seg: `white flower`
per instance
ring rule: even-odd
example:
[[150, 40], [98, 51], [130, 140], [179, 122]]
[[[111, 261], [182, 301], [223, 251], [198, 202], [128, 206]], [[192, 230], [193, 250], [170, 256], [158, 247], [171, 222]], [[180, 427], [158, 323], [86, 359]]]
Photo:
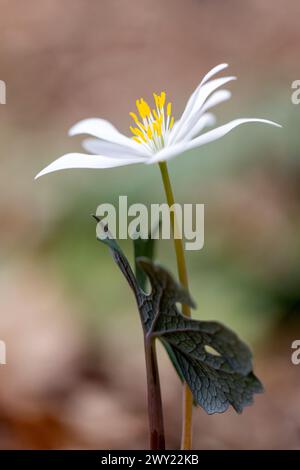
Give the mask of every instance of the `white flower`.
[[164, 91], [159, 95], [154, 94], [155, 108], [151, 110], [149, 106], [142, 98], [136, 101], [139, 117], [134, 113], [130, 113], [135, 126], [130, 128], [133, 134], [131, 138], [120, 133], [112, 124], [105, 120], [94, 118], [81, 121], [72, 127], [69, 132], [70, 135], [87, 134], [93, 137], [83, 141], [83, 148], [92, 154], [70, 153], [59, 158], [42, 170], [36, 177], [59, 170], [74, 168], [109, 168], [137, 163], [153, 163], [168, 160], [191, 149], [195, 148], [223, 137], [233, 129], [241, 124], [249, 122], [259, 122], [281, 127], [280, 125], [268, 120], [262, 119], [247, 118], [237, 119], [202, 134], [203, 129], [215, 123], [215, 116], [207, 111], [216, 105], [230, 98], [231, 94], [228, 90], [217, 90], [222, 86], [236, 78], [233, 77], [212, 78], [219, 72], [226, 68], [228, 64], [220, 64], [208, 72], [190, 97], [180, 119], [174, 122], [171, 103], [166, 104], [166, 95]]

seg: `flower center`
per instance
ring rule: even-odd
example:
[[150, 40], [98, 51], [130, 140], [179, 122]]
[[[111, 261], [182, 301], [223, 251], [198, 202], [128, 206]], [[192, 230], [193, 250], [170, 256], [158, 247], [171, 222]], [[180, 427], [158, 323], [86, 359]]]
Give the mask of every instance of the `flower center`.
[[168, 137], [174, 123], [174, 117], [171, 116], [172, 110], [172, 103], [168, 102], [165, 111], [166, 95], [165, 91], [160, 94], [161, 95], [153, 94], [156, 108], [151, 110], [147, 102], [142, 97], [140, 100], [136, 100], [136, 105], [140, 118], [133, 112], [129, 113], [135, 123], [135, 127], [131, 126], [129, 127], [134, 136], [132, 138], [140, 144], [144, 145], [154, 151], [156, 151], [162, 148], [166, 145]]

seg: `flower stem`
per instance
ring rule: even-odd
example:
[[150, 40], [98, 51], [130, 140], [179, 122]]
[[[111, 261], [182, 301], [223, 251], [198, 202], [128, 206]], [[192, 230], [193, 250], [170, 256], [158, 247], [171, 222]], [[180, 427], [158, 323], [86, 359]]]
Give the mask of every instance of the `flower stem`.
[[147, 334], [145, 337], [145, 353], [147, 377], [148, 409], [150, 436], [150, 450], [165, 450], [165, 442], [164, 431], [163, 416], [161, 394], [156, 352], [155, 344], [155, 340], [147, 337]]
[[[183, 408], [182, 429], [181, 448], [184, 450], [190, 450], [192, 446], [192, 417], [193, 399], [191, 391], [188, 385], [184, 382], [183, 389]], [[174, 210], [170, 212], [170, 217], [175, 249], [177, 264], [178, 275], [180, 283], [188, 290], [188, 280], [183, 243], [181, 238], [175, 238], [174, 234], [178, 233], [178, 223], [176, 217], [176, 213]], [[160, 162], [159, 165], [162, 177], [166, 197], [169, 207], [173, 206], [175, 202], [166, 162]], [[182, 313], [186, 316], [190, 317], [191, 315], [190, 307], [184, 303], [182, 306]]]

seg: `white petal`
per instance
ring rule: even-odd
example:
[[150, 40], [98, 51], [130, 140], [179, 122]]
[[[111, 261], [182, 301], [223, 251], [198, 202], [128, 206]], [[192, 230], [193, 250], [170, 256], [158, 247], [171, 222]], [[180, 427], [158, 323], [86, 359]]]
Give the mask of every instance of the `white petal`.
[[[213, 125], [215, 121], [215, 117], [210, 113], [202, 114], [202, 109], [198, 113], [194, 113], [182, 127], [179, 133], [174, 142], [168, 144], [171, 145], [176, 145], [177, 143], [184, 142], [191, 139], [193, 137], [200, 133], [203, 128], [210, 125]], [[200, 130], [194, 132], [195, 128]], [[189, 135], [191, 137], [188, 139]]]
[[201, 85], [207, 82], [210, 78], [218, 73], [228, 67], [228, 65], [227, 63], [223, 63], [216, 66], [207, 73], [203, 78], [201, 82]]
[[202, 108], [202, 112], [204, 112], [221, 103], [230, 99], [232, 94], [229, 90], [219, 90], [213, 93], [210, 98], [208, 98]]
[[[215, 118], [211, 113], [204, 114], [207, 110], [226, 100], [228, 100], [231, 96], [231, 92], [227, 90], [220, 90], [213, 93], [212, 95], [197, 112], [194, 112], [185, 122], [182, 126], [181, 130], [177, 133], [176, 138], [173, 138], [173, 145], [177, 142], [185, 141], [189, 140], [199, 134], [204, 127], [211, 126], [215, 123]], [[172, 140], [168, 139], [168, 145], [172, 144]]]
[[36, 175], [35, 179], [36, 179], [43, 175], [60, 170], [67, 169], [81, 168], [92, 169], [99, 169], [110, 168], [132, 164], [137, 163], [145, 162], [145, 158], [139, 158], [137, 157], [128, 159], [126, 158], [112, 158], [107, 156], [97, 155], [91, 155], [76, 153], [70, 153], [64, 155], [53, 162]]
[[[220, 64], [220, 66], [218, 66], [211, 70], [202, 80], [196, 88], [191, 95], [188, 100], [184, 111], [181, 118], [185, 117], [193, 105], [200, 90], [206, 84], [211, 77], [221, 70], [223, 70], [227, 64]], [[214, 80], [209, 83], [214, 82], [217, 80]], [[223, 77], [226, 79], [229, 77]]]
[[216, 120], [215, 116], [211, 113], [206, 113], [200, 117], [184, 136], [182, 140], [180, 141], [189, 141], [195, 137], [195, 136], [199, 135], [201, 131], [205, 128], [209, 126], [213, 126], [215, 124]]
[[202, 106], [210, 94], [222, 86], [231, 81], [236, 80], [236, 76], [230, 76], [228, 77], [222, 77], [211, 81], [203, 85], [199, 86], [189, 105], [187, 110], [187, 114], [197, 110]]
[[263, 119], [249, 118], [245, 118], [243, 119], [237, 119], [203, 134], [196, 138], [188, 142], [181, 142], [173, 146], [167, 147], [162, 150], [154, 155], [151, 159], [147, 160], [147, 163], [155, 163], [159, 161], [165, 161], [170, 159], [184, 152], [211, 142], [219, 139], [224, 136], [236, 127], [240, 125], [245, 123], [256, 122], [269, 124], [278, 127], [282, 127], [282, 126], [272, 121], [267, 120]]
[[69, 135], [73, 136], [80, 134], [88, 134], [103, 140], [115, 143], [129, 147], [139, 151], [139, 144], [133, 140], [119, 132], [110, 122], [103, 119], [97, 118], [89, 118], [81, 121], [74, 125], [69, 131]]
[[208, 126], [212, 126], [216, 120], [213, 114], [209, 113], [203, 114], [209, 109], [222, 102], [223, 102], [231, 97], [231, 93], [227, 90], [220, 90], [212, 94], [212, 95], [199, 110], [191, 115], [189, 119], [184, 123], [180, 132], [176, 138], [176, 142], [190, 140], [194, 137], [199, 134], [201, 130]]
[[179, 119], [175, 121], [174, 120], [174, 124], [171, 131], [169, 135], [169, 138], [172, 134], [176, 133], [176, 131], [180, 123], [180, 119]]
[[84, 149], [92, 154], [99, 155], [104, 155], [109, 157], [126, 158], [139, 157], [146, 158], [150, 157], [143, 154], [143, 149], [142, 145], [139, 145], [141, 148], [139, 152], [135, 149], [131, 149], [126, 146], [105, 141], [95, 138], [90, 138], [82, 140], [82, 145]]
[[199, 85], [189, 100], [177, 126], [175, 131], [170, 134], [170, 143], [174, 143], [179, 141], [181, 133], [186, 131], [185, 126], [188, 126], [188, 121], [195, 112], [200, 112], [205, 102], [211, 93], [228, 82], [237, 79], [233, 76], [228, 77], [224, 77], [210, 81], [202, 86]]

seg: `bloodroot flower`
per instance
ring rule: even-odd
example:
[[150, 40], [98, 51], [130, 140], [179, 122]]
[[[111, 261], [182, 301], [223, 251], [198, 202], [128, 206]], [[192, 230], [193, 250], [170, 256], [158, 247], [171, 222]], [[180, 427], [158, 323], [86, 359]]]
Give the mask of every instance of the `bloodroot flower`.
[[215, 116], [208, 111], [216, 105], [230, 98], [231, 94], [228, 90], [218, 89], [236, 78], [232, 76], [212, 79], [216, 74], [226, 68], [228, 64], [220, 64], [207, 73], [190, 97], [180, 118], [175, 122], [172, 113], [172, 103], [166, 101], [166, 93], [154, 94], [155, 106], [152, 110], [148, 103], [142, 98], [136, 101], [137, 113], [129, 113], [134, 122], [130, 129], [133, 135], [131, 138], [122, 134], [108, 121], [96, 118], [86, 119], [73, 126], [69, 131], [70, 135], [86, 134], [93, 137], [82, 141], [83, 148], [91, 154], [73, 153], [66, 154], [56, 160], [41, 171], [36, 178], [48, 173], [63, 169], [78, 168], [103, 169], [138, 163], [153, 163], [166, 161], [180, 154], [218, 139], [224, 136], [239, 125], [250, 122], [258, 122], [280, 127], [280, 125], [268, 120], [253, 118], [240, 118], [203, 133], [205, 128], [215, 123]]

